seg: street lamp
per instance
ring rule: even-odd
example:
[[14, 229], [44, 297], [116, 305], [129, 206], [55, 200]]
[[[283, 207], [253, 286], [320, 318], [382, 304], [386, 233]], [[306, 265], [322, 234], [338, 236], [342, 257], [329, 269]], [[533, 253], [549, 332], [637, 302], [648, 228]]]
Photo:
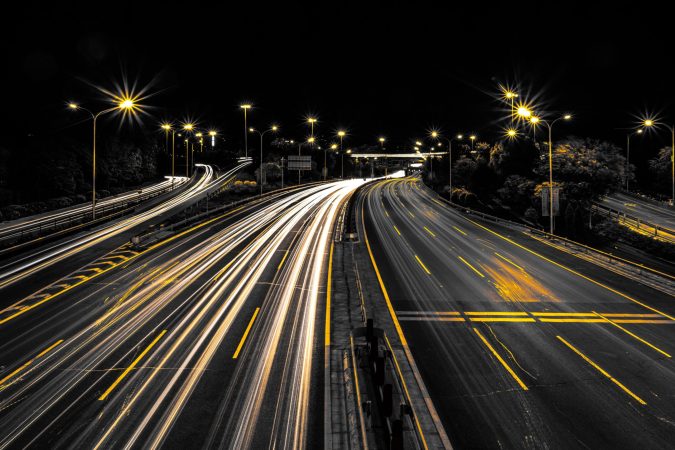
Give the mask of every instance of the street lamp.
[[263, 191], [263, 136], [269, 132], [275, 132], [279, 129], [276, 125], [272, 125], [268, 130], [261, 132], [253, 128], [249, 128], [250, 133], [257, 133], [260, 137], [260, 165], [259, 169], [260, 189], [260, 194], [262, 197]]
[[[344, 179], [344, 156], [345, 152], [341, 152], [341, 172], [342, 177], [340, 178]], [[353, 150], [349, 149], [346, 151], [346, 154], [351, 154]]]
[[[554, 226], [553, 203], [553, 193], [552, 162], [552, 127], [557, 121], [561, 120], [570, 121], [572, 117], [570, 114], [566, 114], [550, 122], [538, 118], [536, 123], [542, 123], [547, 126], [548, 130], [549, 161], [549, 232], [552, 236], [554, 233]], [[530, 118], [530, 122], [532, 122], [532, 118]]]
[[125, 97], [117, 97], [114, 99], [116, 102], [116, 106], [94, 113], [87, 109], [77, 104], [72, 102], [68, 104], [68, 107], [73, 110], [82, 110], [89, 114], [93, 120], [93, 127], [92, 170], [92, 220], [95, 219], [96, 193], [96, 127], [98, 117], [113, 111], [119, 110], [124, 112], [133, 113], [140, 107], [135, 103], [133, 98]]
[[314, 135], [314, 125], [317, 121], [317, 119], [313, 117], [309, 117], [308, 116], [307, 121], [310, 125], [311, 129], [311, 131], [310, 135], [313, 139]]
[[630, 163], [629, 165], [630, 147], [630, 140], [632, 135], [637, 134], [642, 134], [644, 130], [640, 128], [636, 130], [628, 132], [627, 135], [626, 161], [626, 167], [625, 171], [626, 177], [626, 191], [630, 190], [629, 189], [629, 171]]
[[214, 130], [210, 130], [208, 133], [208, 134], [211, 138], [211, 142], [212, 150], [214, 149], [215, 143], [215, 137], [217, 134], [218, 133]]
[[510, 101], [511, 107], [511, 124], [513, 125], [514, 118], [515, 114], [515, 109], [514, 100], [518, 97], [517, 93], [507, 88], [502, 88], [503, 97], [508, 101]]
[[[346, 135], [346, 133], [344, 130], [340, 130], [336, 133], [339, 138], [340, 142], [340, 152], [342, 155], [342, 161], [343, 163], [344, 158], [343, 149], [343, 139]], [[342, 163], [341, 165], [341, 179], [344, 179], [344, 170], [343, 172], [344, 167]]]
[[171, 157], [172, 162], [171, 166], [172, 186], [172, 190], [174, 185], [175, 171], [175, 134], [176, 132], [172, 125], [168, 123], [163, 123], [161, 126], [162, 129], [165, 130], [167, 143], [167, 154], [168, 152], [168, 134], [171, 130], [171, 153], [172, 159]]
[[533, 141], [535, 145], [536, 143], [536, 128], [540, 121], [540, 117], [533, 115], [532, 114], [529, 120], [529, 121], [532, 126], [533, 132]]
[[[386, 140], [387, 139], [381, 136], [378, 138], [379, 144], [380, 142], [381, 151], [384, 151], [384, 144]], [[388, 159], [386, 154], [384, 155], [385, 161], [385, 179], [388, 175]]]
[[252, 108], [252, 104], [241, 104], [239, 109], [243, 109], [244, 113], [244, 125], [245, 147], [245, 155], [246, 159], [248, 157], [247, 153], [248, 149], [247, 140], [248, 136], [247, 117], [247, 111]]
[[512, 139], [514, 139], [517, 135], [517, 131], [513, 128], [509, 128], [508, 130], [507, 128], [505, 135], [506, 133], [507, 138]]
[[474, 143], [476, 139], [476, 135], [470, 135], [469, 138], [471, 142], [471, 149], [473, 152], [474, 148]]
[[458, 133], [455, 137], [449, 138], [445, 138], [439, 134], [435, 131], [432, 132], [432, 137], [437, 137], [446, 141], [448, 145], [449, 167], [449, 197], [451, 202], [452, 200], [452, 142], [456, 140], [459, 141], [463, 139], [463, 135]]
[[[671, 197], [671, 205], [675, 205], [675, 142], [675, 125], [673, 126], [666, 126], [671, 132], [671, 152], [672, 150], [671, 159], [672, 186]], [[654, 127], [658, 124], [654, 120], [650, 119], [645, 119], [643, 123], [644, 127]]]
[[185, 132], [185, 146], [186, 168], [186, 177], [190, 178], [189, 177], [189, 133], [193, 131], [195, 127], [196, 126], [192, 123], [186, 123], [183, 125], [183, 129]]

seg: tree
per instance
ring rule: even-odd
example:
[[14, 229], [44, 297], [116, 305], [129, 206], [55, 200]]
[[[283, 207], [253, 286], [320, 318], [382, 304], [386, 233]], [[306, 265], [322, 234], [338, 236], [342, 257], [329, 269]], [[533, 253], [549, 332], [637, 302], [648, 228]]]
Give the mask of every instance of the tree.
[[672, 186], [672, 168], [671, 164], [672, 152], [672, 147], [665, 147], [660, 149], [657, 156], [648, 161], [649, 172], [653, 175], [652, 184], [653, 189], [658, 192], [664, 194], [669, 194]]

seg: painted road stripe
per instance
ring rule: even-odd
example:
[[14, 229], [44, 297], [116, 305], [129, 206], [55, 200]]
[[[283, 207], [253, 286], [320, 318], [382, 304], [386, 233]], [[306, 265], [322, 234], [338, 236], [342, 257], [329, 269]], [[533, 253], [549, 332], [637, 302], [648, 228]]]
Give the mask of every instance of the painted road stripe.
[[401, 236], [401, 234], [398, 228], [394, 225], [395, 226], [393, 226], [398, 235]]
[[457, 257], [466, 265], [470, 268], [477, 274], [482, 278], [486, 277], [472, 265], [466, 260], [463, 257], [459, 256]]
[[459, 228], [455, 226], [453, 226], [454, 229], [460, 233], [465, 236], [467, 236], [467, 233], [462, 230]]
[[423, 228], [433, 237], [437, 237], [436, 236], [428, 227], [424, 226]]
[[644, 339], [640, 337], [623, 327], [619, 325], [614, 321], [598, 313], [594, 312], [596, 314], [600, 317], [604, 319], [627, 334], [632, 337], [653, 349], [671, 359], [671, 355], [650, 343]]
[[646, 406], [646, 402], [636, 395], [620, 382], [603, 369], [584, 354], [566, 340], [560, 336], [555, 337], [582, 358], [594, 368], [623, 390], [625, 392], [641, 404]]
[[415, 255], [415, 258], [420, 265], [425, 271], [428, 275], [431, 275], [431, 273], [428, 269], [423, 263], [417, 255]]
[[477, 328], [473, 328], [474, 331], [497, 359], [513, 378], [520, 386], [523, 390], [527, 391], [529, 389], [511, 368], [508, 364], [496, 351], [493, 347], [482, 334]]
[[145, 349], [132, 363], [110, 386], [98, 399], [100, 401], [105, 400], [108, 396], [114, 389], [135, 367], [140, 361], [154, 346], [159, 340], [168, 330], [163, 330]]
[[512, 265], [522, 271], [525, 272], [524, 268], [523, 268], [509, 259], [502, 255], [496, 252], [495, 251], [495, 255], [501, 259]]
[[258, 307], [257, 307], [239, 343], [232, 357], [233, 359], [237, 359], [240, 352], [243, 347], [243, 346], [257, 316], [259, 312], [260, 308]]

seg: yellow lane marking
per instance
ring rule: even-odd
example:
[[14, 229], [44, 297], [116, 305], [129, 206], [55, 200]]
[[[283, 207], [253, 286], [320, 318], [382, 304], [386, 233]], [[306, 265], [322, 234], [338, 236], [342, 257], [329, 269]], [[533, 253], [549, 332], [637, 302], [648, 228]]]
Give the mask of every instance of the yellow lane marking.
[[500, 254], [496, 252], [495, 251], [495, 255], [501, 259], [512, 265], [522, 271], [525, 272], [524, 268], [523, 268], [514, 262]]
[[259, 312], [260, 308], [258, 307], [257, 307], [239, 343], [232, 357], [233, 359], [237, 359], [241, 350], [242, 349], [248, 335]]
[[466, 265], [470, 268], [477, 274], [482, 278], [486, 277], [472, 265], [462, 257], [460, 256], [457, 257]]
[[431, 273], [428, 269], [423, 263], [420, 258], [416, 255], [415, 254], [415, 258], [420, 265], [425, 271], [428, 275], [431, 275]]
[[63, 339], [57, 341], [45, 349], [36, 356], [29, 360], [6, 376], [0, 380], [0, 391], [8, 386], [3, 386], [3, 383], [10, 379], [22, 371], [27, 367], [31, 365], [35, 360], [45, 355], [49, 352], [54, 348], [63, 342]]
[[527, 312], [513, 311], [500, 311], [490, 312], [472, 311], [468, 311], [463, 313], [470, 316], [482, 316], [486, 315], [503, 316], [527, 316], [528, 314]]
[[278, 266], [277, 270], [280, 270], [282, 267], [288, 255], [289, 251], [290, 250], [286, 250], [282, 259]]
[[141, 252], [133, 252], [133, 256], [127, 258], [119, 255], [115, 256], [105, 257], [108, 259], [118, 257], [123, 258], [123, 261], [88, 277], [81, 275], [63, 278], [67, 280], [78, 279], [81, 280], [60, 291], [50, 295], [48, 295], [38, 302], [24, 307], [14, 314], [0, 320], [1, 325], [55, 298], [74, 288], [115, 268], [125, 262], [138, 257], [146, 253], [164, 245], [182, 236], [212, 223], [215, 221], [220, 220], [245, 208], [246, 204], [214, 218], [186, 230], [157, 243]]
[[513, 378], [520, 386], [524, 390], [527, 392], [528, 388], [523, 382], [516, 374], [502, 357], [496, 351], [493, 347], [482, 334], [477, 328], [472, 328], [475, 332], [492, 353], [498, 360]]
[[362, 203], [361, 213], [362, 223], [362, 227], [364, 231], [364, 238], [371, 262], [375, 272], [388, 309], [398, 335], [402, 345], [407, 347], [407, 341], [404, 335], [397, 317], [385, 286], [384, 287], [383, 281], [370, 246], [365, 227], [364, 212], [363, 204]]
[[425, 226], [423, 227], [432, 237], [436, 237], [436, 236], [430, 229]]
[[331, 299], [332, 277], [333, 258], [334, 248], [334, 241], [331, 241], [329, 256], [328, 269], [327, 279], [326, 296], [326, 307], [325, 330], [325, 346], [330, 346], [331, 340], [330, 332], [331, 330], [330, 325], [331, 309]]
[[529, 323], [534, 323], [536, 319], [532, 318], [508, 317], [470, 317], [469, 320], [473, 322], [508, 322]]
[[552, 260], [496, 232], [470, 219], [466, 218], [465, 219], [482, 229], [538, 257], [554, 265], [578, 276], [596, 285], [604, 288], [620, 296], [645, 308], [661, 315], [671, 320], [675, 321], [675, 317], [674, 317], [629, 296], [602, 283], [584, 275], [574, 270]]
[[144, 350], [132, 363], [126, 370], [122, 373], [98, 399], [100, 401], [105, 400], [108, 396], [114, 389], [135, 367], [140, 361], [154, 346], [159, 340], [168, 330], [163, 330]]
[[623, 327], [619, 325], [614, 321], [594, 311], [594, 313], [605, 320], [626, 333], [627, 334], [632, 337], [653, 349], [671, 359], [671, 355], [650, 343], [644, 339], [640, 337]]
[[455, 226], [453, 226], [454, 229], [465, 236], [467, 236], [467, 233], [462, 230], [459, 228]]
[[398, 235], [401, 236], [401, 234], [398, 228], [394, 225], [395, 226], [393, 226]]
[[641, 404], [646, 406], [646, 402], [636, 395], [620, 382], [599, 366], [584, 354], [566, 340], [560, 336], [555, 336], [569, 348], [582, 358], [594, 368], [602, 374], [628, 394]]

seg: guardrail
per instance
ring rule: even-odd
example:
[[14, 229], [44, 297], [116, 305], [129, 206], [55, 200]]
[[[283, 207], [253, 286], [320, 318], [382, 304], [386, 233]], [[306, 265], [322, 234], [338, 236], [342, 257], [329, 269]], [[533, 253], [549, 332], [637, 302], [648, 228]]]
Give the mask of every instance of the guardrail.
[[596, 203], [595, 202], [590, 210], [602, 215], [603, 213], [610, 218], [614, 217], [619, 223], [623, 223], [637, 229], [654, 235], [654, 236], [675, 244], [675, 230], [670, 229], [653, 223], [619, 210]]
[[181, 188], [183, 185], [176, 187], [169, 185], [162, 189], [154, 190], [143, 193], [142, 191], [136, 196], [106, 203], [100, 203], [96, 208], [97, 218], [92, 218], [92, 210], [88, 208], [69, 215], [67, 211], [51, 220], [47, 218], [25, 226], [20, 226], [15, 230], [9, 229], [4, 232], [0, 229], [0, 246], [11, 246], [15, 248], [19, 245], [29, 244], [33, 241], [39, 240], [56, 235], [60, 235], [86, 226], [100, 223], [122, 215], [130, 210], [134, 210], [137, 205], [151, 198], [157, 197], [173, 190]]
[[559, 236], [551, 234], [542, 230], [522, 224], [473, 210], [464, 206], [456, 204], [442, 197], [438, 196], [443, 202], [456, 209], [464, 211], [464, 213], [474, 215], [483, 219], [494, 221], [496, 223], [503, 224], [546, 237], [547, 239], [554, 240], [561, 242], [563, 246], [573, 247], [581, 250], [589, 254], [601, 255], [609, 262], [613, 261], [622, 263], [631, 266], [639, 271], [645, 271], [655, 275], [675, 280], [675, 277], [671, 275], [630, 260], [625, 259], [575, 241]]

